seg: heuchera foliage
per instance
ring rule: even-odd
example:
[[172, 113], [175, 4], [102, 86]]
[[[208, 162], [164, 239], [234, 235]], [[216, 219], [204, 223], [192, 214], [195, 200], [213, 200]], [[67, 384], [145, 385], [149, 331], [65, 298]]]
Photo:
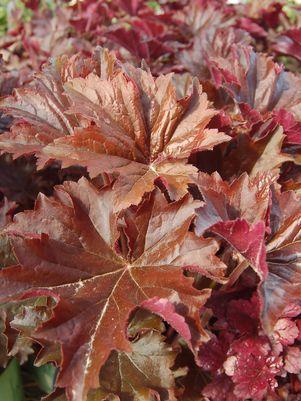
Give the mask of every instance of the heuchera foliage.
[[40, 1], [25, 1], [26, 19], [17, 6], [8, 10], [6, 34], [1, 37], [0, 108], [0, 363], [4, 368], [12, 356], [24, 363], [32, 353], [37, 366], [53, 362], [58, 372], [53, 392], [46, 397], [47, 401], [262, 401], [297, 400], [301, 390], [301, 77], [301, 13], [297, 6], [270, 0], [233, 5], [221, 0], [181, 0], [150, 2], [139, 0], [86, 0], [79, 2], [54, 2], [52, 9]]

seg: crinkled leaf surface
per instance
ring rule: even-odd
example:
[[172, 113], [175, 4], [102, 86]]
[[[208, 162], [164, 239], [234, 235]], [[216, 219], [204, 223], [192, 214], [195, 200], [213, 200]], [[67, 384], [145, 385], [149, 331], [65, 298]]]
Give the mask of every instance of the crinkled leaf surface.
[[[294, 161], [293, 156], [282, 151], [282, 147], [286, 136], [283, 132], [283, 128], [279, 126], [274, 129], [270, 130], [264, 137], [254, 141], [249, 135], [242, 134], [237, 136], [234, 141], [234, 145], [230, 150], [228, 155], [223, 162], [223, 172], [225, 176], [232, 179], [238, 175], [247, 172], [251, 177], [255, 177], [257, 174], [266, 173], [278, 174], [283, 163], [291, 161]], [[248, 157], [244, 157], [247, 153]]]
[[[148, 196], [135, 213], [125, 214], [121, 222], [113, 208], [113, 192], [109, 187], [100, 192], [82, 178], [78, 184], [69, 182], [57, 188], [53, 200], [40, 195], [37, 201], [35, 210], [19, 214], [8, 230], [15, 253], [20, 265], [2, 270], [0, 294], [2, 302], [22, 297], [26, 298], [39, 295], [51, 296], [58, 302], [52, 317], [31, 336], [43, 344], [61, 343], [63, 360], [57, 386], [66, 388], [69, 399], [73, 401], [82, 401], [90, 388], [97, 388], [99, 384], [98, 373], [113, 349], [130, 353], [131, 347], [126, 335], [126, 327], [131, 312], [145, 301], [155, 298], [166, 299], [173, 304], [173, 309], [165, 309], [166, 318], [172, 316], [171, 322], [181, 323], [185, 339], [192, 349], [197, 349], [202, 338], [206, 339], [206, 334], [202, 328], [199, 316], [200, 309], [210, 294], [210, 290], [196, 290], [192, 285], [193, 279], [184, 276], [183, 269], [187, 268], [220, 280], [223, 276], [225, 265], [215, 256], [218, 246], [215, 240], [198, 238], [188, 230], [193, 218], [197, 203], [187, 195], [179, 201], [169, 205], [161, 193], [155, 192]], [[148, 308], [152, 310], [152, 303], [148, 303]], [[175, 314], [179, 314], [179, 318], [175, 320]]]
[[234, 383], [234, 394], [240, 399], [246, 399], [250, 398], [256, 401], [261, 401], [267, 394], [269, 390], [274, 388], [278, 385], [275, 376], [280, 371], [281, 365], [281, 359], [273, 354], [271, 347], [268, 341], [265, 337], [249, 337], [234, 342], [229, 353], [229, 358], [224, 364], [225, 370], [227, 375], [231, 376]]
[[16, 357], [21, 364], [25, 363], [28, 359], [28, 356], [34, 353], [34, 350], [32, 346], [31, 334], [39, 325], [50, 318], [51, 314], [50, 302], [48, 302], [47, 298], [41, 297], [37, 298], [31, 298], [25, 301], [14, 301], [5, 303], [1, 303], [0, 328], [1, 326], [0, 337], [0, 365], [5, 367], [9, 359], [12, 356]]
[[301, 85], [300, 77], [287, 72], [270, 57], [264, 54], [256, 53], [250, 47], [239, 45], [233, 45], [231, 53], [228, 58], [217, 58], [212, 60], [212, 70], [213, 76], [217, 85], [223, 84], [238, 104], [246, 104], [261, 113], [264, 113], [283, 108], [291, 112], [299, 119], [301, 115], [300, 102], [300, 93], [295, 89]]
[[120, 353], [114, 352], [110, 357], [100, 373], [100, 378], [101, 388], [90, 394], [91, 400], [107, 396], [110, 394], [119, 396], [120, 400], [153, 400], [156, 394], [161, 401], [174, 400], [176, 396], [172, 393], [175, 386], [174, 374], [171, 369], [174, 365], [176, 354], [164, 341], [164, 339], [158, 332], [150, 331], [132, 343], [132, 352], [128, 353], [124, 352]]
[[281, 33], [276, 39], [272, 46], [273, 46], [273, 50], [281, 54], [285, 54], [295, 58], [301, 63], [301, 28], [293, 28]]
[[279, 318], [286, 308], [300, 303], [301, 283], [300, 256], [301, 243], [300, 238], [300, 224], [301, 218], [300, 197], [291, 191], [280, 194], [274, 190], [270, 219], [271, 221], [271, 234], [267, 246], [267, 260], [269, 273], [262, 286], [262, 293], [264, 301], [263, 318], [263, 325], [269, 334]]
[[250, 223], [257, 223], [266, 219], [267, 210], [269, 205], [269, 196], [270, 186], [274, 179], [273, 175], [268, 173], [258, 174], [252, 179], [245, 173], [230, 183], [222, 179], [217, 172], [211, 175], [199, 173], [197, 180], [195, 182], [205, 202], [197, 211], [196, 226], [195, 228], [198, 235], [202, 235], [205, 231], [213, 225], [221, 221], [234, 220], [238, 218], [247, 220]]
[[195, 228], [196, 233], [200, 235], [207, 231], [211, 232], [226, 240], [232, 246], [234, 250], [240, 253], [254, 269], [261, 279], [267, 275], [267, 268], [265, 258], [266, 253], [265, 248], [265, 222], [269, 205], [269, 200], [270, 186], [274, 178], [271, 174], [259, 174], [253, 179], [249, 178], [247, 174], [244, 174], [230, 184], [222, 180], [220, 176], [215, 173], [210, 176], [202, 173], [200, 173], [196, 183], [205, 201], [204, 205], [197, 209], [197, 216]]
[[15, 95], [2, 101], [2, 108], [17, 118], [22, 118], [26, 125], [12, 127], [11, 132], [3, 135], [0, 140], [0, 148], [15, 154], [34, 153], [40, 157], [40, 163], [53, 158], [62, 161], [63, 166], [78, 164], [87, 167], [92, 177], [102, 173], [117, 175], [115, 204], [117, 209], [125, 208], [130, 205], [139, 203], [144, 193], [153, 190], [155, 179], [160, 178], [168, 190], [172, 199], [178, 199], [187, 192], [187, 186], [196, 170], [193, 166], [187, 164], [188, 158], [192, 152], [212, 149], [215, 145], [230, 140], [228, 136], [214, 129], [207, 129], [208, 124], [216, 112], [210, 105], [197, 80], [184, 96], [179, 96], [171, 75], [161, 76], [155, 79], [150, 73], [127, 65], [122, 67], [108, 51], [96, 52], [99, 62], [89, 60], [81, 65], [76, 57], [68, 61], [64, 58], [59, 58], [41, 74], [37, 77], [34, 90], [30, 88], [21, 88]]
[[223, 238], [248, 261], [261, 279], [265, 278], [267, 274], [266, 256], [266, 252], [264, 240], [265, 234], [265, 225], [262, 221], [257, 223], [252, 226], [245, 220], [241, 220], [237, 219], [237, 220], [218, 223], [211, 228], [211, 231]]

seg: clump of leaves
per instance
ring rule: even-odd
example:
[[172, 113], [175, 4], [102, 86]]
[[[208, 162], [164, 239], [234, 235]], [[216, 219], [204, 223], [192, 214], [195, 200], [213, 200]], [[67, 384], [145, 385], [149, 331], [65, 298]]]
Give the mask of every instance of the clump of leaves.
[[[27, 2], [33, 14], [30, 24], [40, 41], [28, 43], [24, 34], [22, 44], [41, 68], [33, 78], [3, 69], [0, 108], [3, 131], [0, 136], [0, 229], [0, 361], [4, 368], [13, 356], [28, 367], [34, 358], [35, 369], [51, 370], [50, 386], [39, 385], [50, 401], [197, 401], [263, 401], [291, 399], [300, 392], [301, 316], [301, 224], [300, 194], [301, 80], [299, 72], [289, 72], [269, 54], [256, 52], [257, 49], [289, 55], [298, 47], [298, 31], [282, 4], [268, 1], [230, 7], [222, 0], [155, 2], [134, 1], [95, 2], [90, 0], [81, 4], [68, 4], [60, 13], [55, 9], [45, 12], [38, 2]], [[47, 13], [61, 29], [40, 35], [37, 28]], [[71, 45], [65, 55], [59, 55], [57, 32]], [[275, 42], [275, 32], [281, 36], [281, 41]], [[46, 56], [57, 54], [45, 63]], [[99, 43], [112, 48], [95, 47]]]

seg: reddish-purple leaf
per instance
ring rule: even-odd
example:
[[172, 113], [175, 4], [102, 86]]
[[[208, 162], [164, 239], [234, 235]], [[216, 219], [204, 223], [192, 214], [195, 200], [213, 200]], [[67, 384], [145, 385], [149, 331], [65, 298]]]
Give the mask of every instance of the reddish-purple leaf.
[[246, 219], [251, 225], [260, 221], [265, 221], [269, 204], [269, 196], [270, 186], [274, 178], [270, 173], [259, 174], [253, 178], [249, 178], [247, 174], [242, 175], [231, 183], [222, 180], [218, 173], [213, 173], [211, 176], [203, 173], [199, 173], [196, 183], [205, 203], [202, 207], [197, 210], [196, 231], [198, 235], [202, 234], [213, 225], [219, 222], [238, 219]]
[[[109, 188], [100, 192], [85, 180], [81, 179], [78, 184], [69, 182], [57, 188], [53, 200], [39, 196], [34, 210], [17, 215], [8, 232], [20, 266], [8, 268], [1, 271], [1, 301], [40, 296], [52, 296], [57, 303], [51, 319], [31, 336], [43, 344], [56, 343], [61, 344], [63, 360], [57, 386], [66, 387], [68, 396], [71, 401], [83, 400], [89, 389], [99, 387], [98, 374], [113, 349], [130, 353], [131, 347], [126, 335], [126, 327], [131, 312], [146, 301], [153, 303], [154, 297], [169, 300], [177, 310], [176, 314], [171, 313], [170, 304], [164, 300], [165, 309], [159, 312], [185, 336], [189, 338], [188, 329], [193, 331], [192, 347], [197, 351], [201, 340], [207, 337], [200, 320], [200, 309], [210, 294], [210, 289], [200, 291], [192, 287], [192, 278], [184, 277], [182, 257], [185, 257], [186, 242], [190, 242], [192, 233], [188, 232], [197, 204], [187, 195], [179, 201], [168, 205], [162, 194], [154, 193], [146, 198], [133, 217], [141, 245], [139, 249], [131, 248], [137, 237], [134, 231], [126, 227], [119, 232], [119, 221], [112, 200], [115, 193]], [[197, 248], [189, 252], [191, 264], [203, 266]], [[196, 238], [201, 247], [203, 241], [213, 250], [209, 241]]]
[[284, 71], [281, 66], [273, 62], [272, 58], [266, 55], [254, 52], [251, 47], [235, 45], [232, 48], [232, 52], [227, 59], [217, 58], [212, 60], [212, 73], [217, 85], [223, 85], [238, 104], [242, 105], [246, 104], [253, 109], [262, 113], [270, 112], [274, 110], [283, 108], [292, 113], [300, 119], [301, 112], [299, 91], [296, 91], [296, 87], [300, 88], [301, 84], [300, 77]]
[[285, 364], [284, 367], [287, 372], [290, 373], [296, 374], [300, 374], [301, 370], [301, 351], [300, 347], [295, 347], [291, 346], [293, 347], [287, 347], [286, 354], [284, 360]]
[[155, 180], [160, 179], [167, 189], [172, 199], [180, 199], [187, 191], [187, 187], [197, 170], [194, 166], [187, 164], [189, 156], [193, 152], [211, 149], [216, 145], [229, 140], [228, 135], [206, 127], [216, 112], [210, 105], [197, 80], [188, 88], [183, 96], [179, 96], [171, 75], [161, 76], [156, 79], [148, 72], [125, 65], [123, 71], [112, 54], [104, 51], [95, 54], [100, 58], [99, 65], [91, 58], [81, 65], [76, 57], [67, 61], [65, 57], [57, 59], [52, 66], [39, 75], [33, 88], [23, 88], [12, 97], [2, 100], [2, 107], [16, 118], [21, 118], [26, 121], [26, 126], [12, 128], [11, 132], [0, 138], [0, 147], [18, 156], [25, 153], [33, 153], [40, 157], [40, 165], [51, 159], [61, 160], [64, 167], [77, 164], [88, 168], [91, 176], [108, 173], [117, 179], [114, 187], [116, 192], [115, 207], [119, 210], [139, 203], [145, 192], [150, 192], [154, 187]]
[[227, 360], [224, 365], [227, 375], [231, 377], [235, 385], [234, 390], [234, 394], [240, 399], [246, 399], [250, 398], [255, 401], [261, 401], [270, 390], [274, 390], [277, 386], [276, 375], [280, 374], [280, 370], [282, 365], [281, 360], [277, 355], [274, 355], [270, 345], [266, 338], [262, 337], [251, 337], [239, 340], [233, 344]]
[[173, 304], [167, 299], [160, 299], [156, 297], [145, 301], [141, 305], [142, 307], [147, 309], [152, 312], [160, 316], [176, 330], [189, 344], [191, 340], [191, 335], [189, 327], [185, 321], [184, 317], [177, 313]]
[[264, 241], [265, 231], [265, 226], [264, 222], [259, 222], [251, 226], [244, 220], [237, 220], [233, 221], [220, 222], [210, 228], [211, 231], [223, 238], [249, 262], [262, 281], [266, 278], [268, 271], [266, 263], [266, 253]]
[[273, 336], [277, 342], [279, 342], [284, 346], [293, 344], [299, 333], [298, 327], [294, 321], [288, 318], [282, 318], [277, 321], [277, 322], [274, 328], [274, 331]]
[[272, 45], [273, 50], [280, 54], [284, 54], [296, 58], [301, 63], [301, 28], [296, 29], [291, 29], [285, 32], [281, 32]]
[[262, 313], [262, 317], [263, 325], [267, 332], [271, 333], [276, 322], [291, 305], [298, 304], [300, 300], [301, 282], [301, 276], [299, 260], [301, 242], [300, 239], [300, 217], [301, 213], [299, 196], [292, 192], [285, 192], [281, 194], [274, 191], [270, 216], [271, 234], [267, 246], [267, 261], [269, 273], [266, 279], [263, 283], [261, 290], [264, 302], [264, 307]]

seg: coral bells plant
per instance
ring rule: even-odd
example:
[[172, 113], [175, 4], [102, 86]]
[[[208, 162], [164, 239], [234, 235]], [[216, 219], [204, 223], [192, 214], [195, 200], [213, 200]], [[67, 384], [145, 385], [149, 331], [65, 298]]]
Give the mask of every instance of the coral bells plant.
[[[294, 68], [278, 63], [279, 58], [292, 52], [285, 38], [298, 39], [298, 20], [294, 26], [283, 3], [269, 2], [232, 6], [222, 1], [162, 1], [151, 6], [144, 1], [92, 2], [69, 5], [53, 14], [38, 7], [40, 2], [27, 2], [32, 14], [30, 22], [38, 35], [38, 23], [48, 14], [67, 30], [60, 31], [66, 41], [78, 45], [59, 55], [52, 53], [51, 47], [37, 58], [34, 75], [29, 60], [35, 56], [20, 20], [14, 35], [22, 34], [21, 46], [30, 51], [17, 72], [4, 63], [2, 67], [0, 162], [0, 361], [4, 369], [13, 357], [22, 365], [53, 366], [53, 387], [33, 399], [54, 401], [298, 401], [301, 391], [301, 151], [301, 77], [298, 71], [299, 53], [294, 53]], [[70, 26], [78, 28], [72, 37]]]

